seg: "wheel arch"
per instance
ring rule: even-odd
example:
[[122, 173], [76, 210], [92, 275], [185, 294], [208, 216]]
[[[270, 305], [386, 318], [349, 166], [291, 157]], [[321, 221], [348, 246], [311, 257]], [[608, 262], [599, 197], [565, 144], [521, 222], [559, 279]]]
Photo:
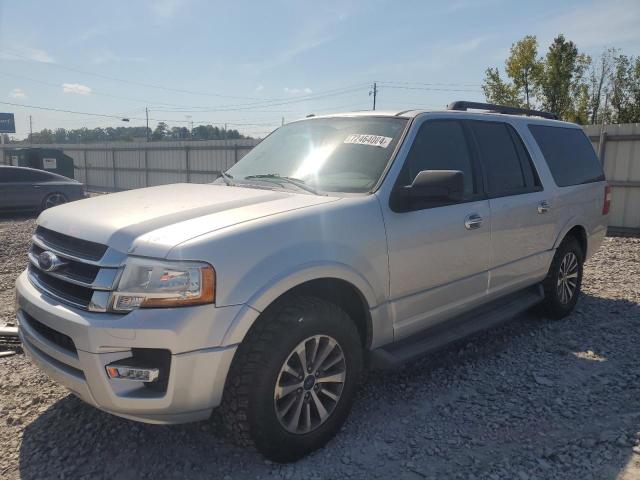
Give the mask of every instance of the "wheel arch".
[[564, 239], [570, 236], [577, 240], [581, 248], [584, 257], [587, 257], [588, 239], [585, 227], [581, 224], [575, 221], [567, 224], [563, 229], [561, 233], [558, 237], [554, 246], [557, 249]]
[[365, 279], [353, 271], [343, 270], [339, 273], [334, 270], [332, 275], [325, 271], [324, 275], [320, 274], [314, 266], [307, 271], [300, 271], [273, 283], [262, 291], [255, 294], [229, 328], [224, 337], [224, 344], [240, 344], [249, 331], [260, 318], [264, 311], [289, 297], [296, 295], [313, 296], [336, 304], [343, 309], [354, 322], [359, 333], [364, 348], [369, 348], [374, 334], [371, 310], [377, 301], [372, 288]]

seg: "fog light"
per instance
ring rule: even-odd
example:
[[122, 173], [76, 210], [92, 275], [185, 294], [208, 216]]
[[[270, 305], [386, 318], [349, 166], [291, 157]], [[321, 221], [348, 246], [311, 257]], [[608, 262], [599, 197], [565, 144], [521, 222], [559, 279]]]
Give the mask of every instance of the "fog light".
[[159, 368], [144, 368], [124, 365], [112, 364], [106, 366], [107, 375], [112, 379], [123, 379], [144, 382], [153, 382], [157, 380], [159, 376]]

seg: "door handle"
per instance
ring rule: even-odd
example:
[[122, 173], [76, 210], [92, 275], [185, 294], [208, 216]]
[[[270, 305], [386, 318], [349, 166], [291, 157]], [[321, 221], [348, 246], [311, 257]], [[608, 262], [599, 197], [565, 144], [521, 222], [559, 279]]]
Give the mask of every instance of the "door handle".
[[538, 213], [541, 214], [547, 213], [550, 209], [551, 207], [548, 201], [544, 200], [543, 200], [538, 203], [537, 210]]
[[468, 214], [465, 218], [465, 222], [464, 222], [466, 230], [472, 230], [477, 229], [481, 227], [483, 223], [483, 219], [480, 215], [476, 213]]
[[31, 185], [34, 187], [32, 188], [39, 189], [42, 187], [40, 185]]

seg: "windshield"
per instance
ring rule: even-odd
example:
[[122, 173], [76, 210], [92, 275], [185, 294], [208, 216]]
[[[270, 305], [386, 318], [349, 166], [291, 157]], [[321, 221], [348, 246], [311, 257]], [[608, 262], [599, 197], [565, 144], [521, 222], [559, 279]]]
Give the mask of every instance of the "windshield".
[[406, 119], [391, 117], [351, 117], [347, 118], [333, 117], [306, 120], [292, 123], [278, 129], [258, 145], [239, 162], [225, 173], [237, 183], [260, 182], [276, 182], [287, 188], [291, 187], [278, 176], [300, 181], [318, 191], [336, 192], [367, 192], [376, 184], [391, 156], [407, 123]]

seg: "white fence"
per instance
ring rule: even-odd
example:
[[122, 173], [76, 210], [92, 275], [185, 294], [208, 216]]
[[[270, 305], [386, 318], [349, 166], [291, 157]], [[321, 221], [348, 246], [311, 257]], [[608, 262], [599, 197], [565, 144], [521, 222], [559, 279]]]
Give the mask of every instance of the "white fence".
[[[75, 144], [33, 145], [33, 146], [59, 149], [74, 159], [75, 178], [84, 183], [90, 191], [118, 191], [179, 182], [202, 183], [211, 182], [219, 176], [219, 172], [228, 169], [256, 145], [258, 140], [241, 139], [233, 140], [167, 142], [121, 143], [79, 145]], [[5, 145], [4, 149], [19, 147], [25, 147], [29, 145]]]
[[606, 177], [612, 188], [612, 199], [610, 219], [610, 230], [621, 232], [640, 233], [640, 124], [620, 124], [618, 125], [606, 125], [604, 130], [598, 125], [586, 126], [585, 129], [603, 164]]
[[[232, 166], [260, 141], [244, 139], [238, 140], [97, 144], [83, 145], [32, 145], [36, 147], [59, 148], [74, 159], [75, 178], [84, 183], [89, 190], [104, 191], [117, 191], [178, 182], [204, 183], [213, 181], [223, 171]], [[605, 125], [604, 131], [599, 125], [586, 126], [585, 130], [604, 164], [604, 170], [613, 190], [610, 224], [614, 231], [640, 233], [640, 124]], [[5, 145], [1, 148], [8, 149], [28, 145]], [[5, 155], [0, 155], [1, 162]]]

